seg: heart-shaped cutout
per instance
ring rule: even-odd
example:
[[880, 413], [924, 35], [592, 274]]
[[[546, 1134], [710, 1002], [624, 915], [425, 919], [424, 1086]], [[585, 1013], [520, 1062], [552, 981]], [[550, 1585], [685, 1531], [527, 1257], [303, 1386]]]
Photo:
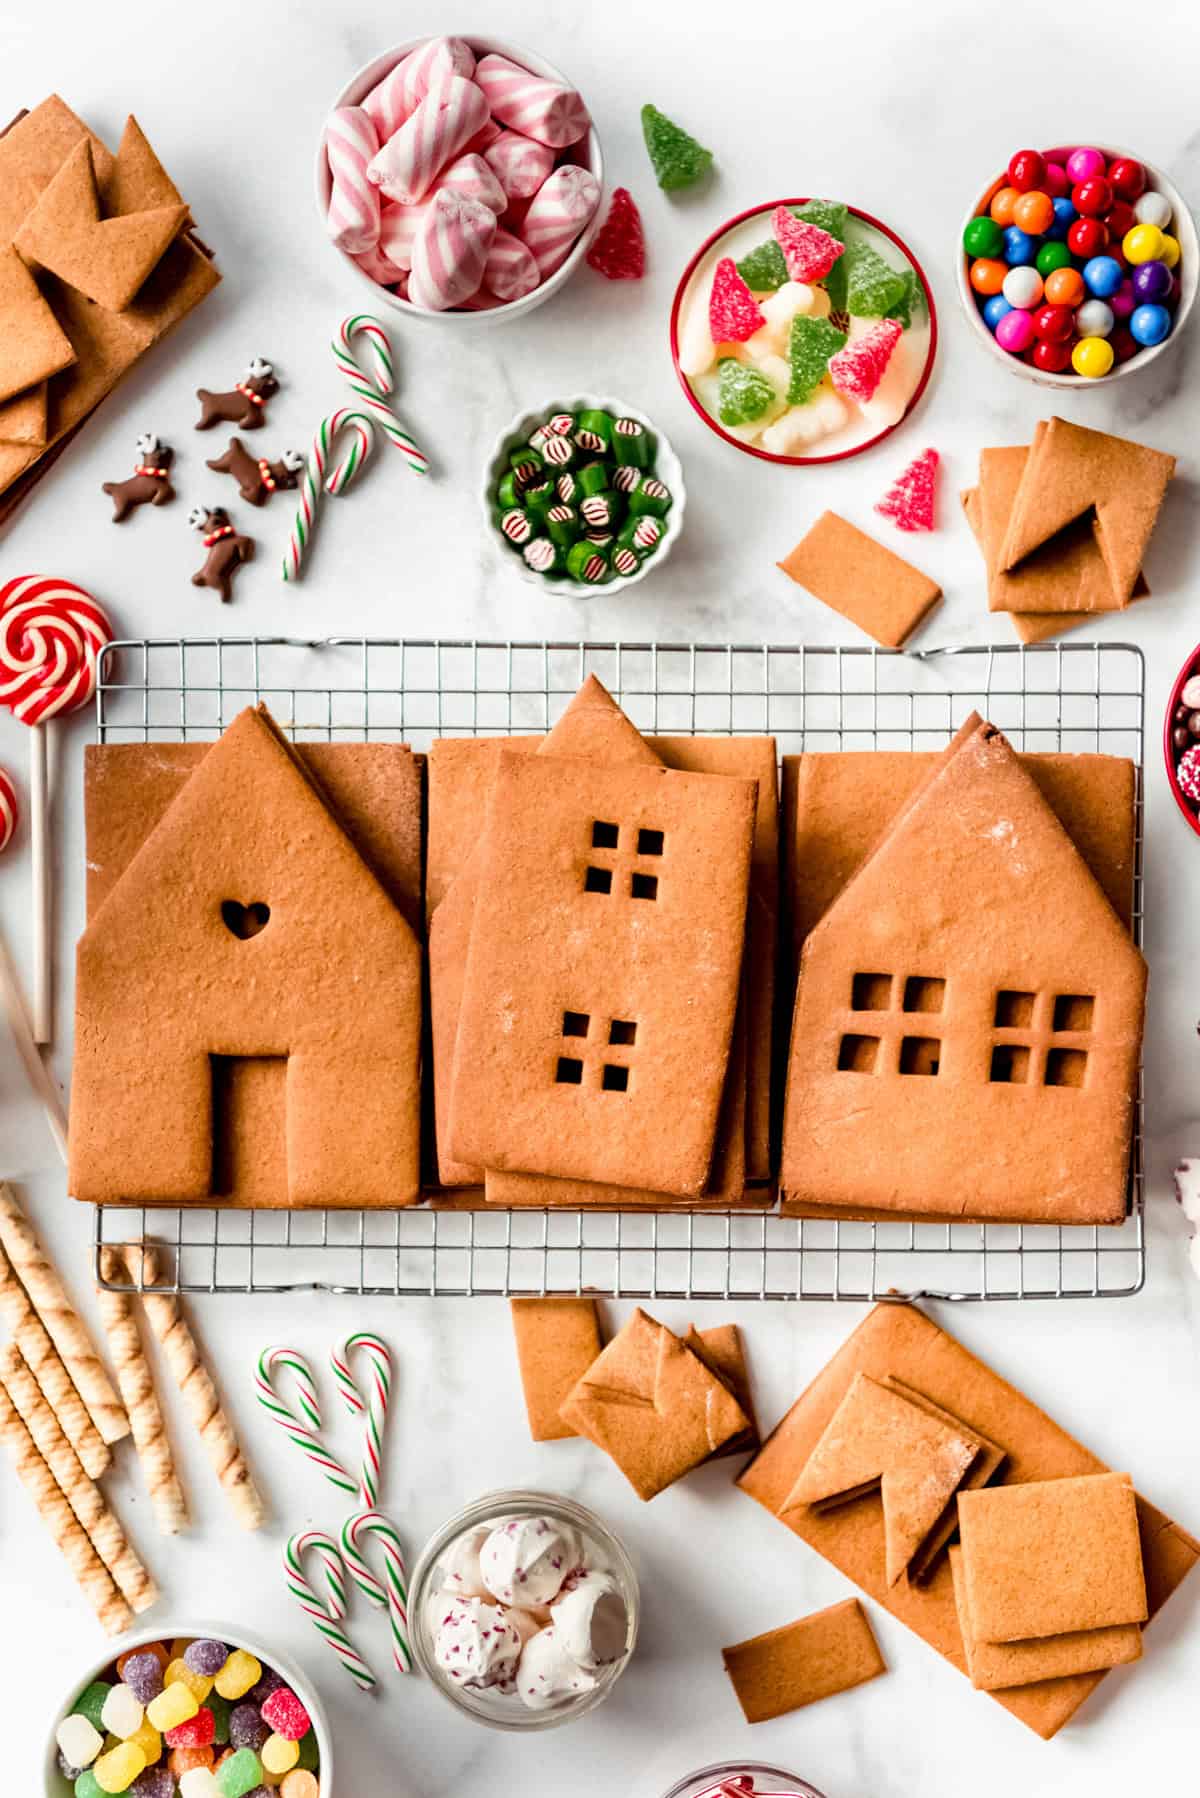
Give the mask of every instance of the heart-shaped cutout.
[[262, 902], [253, 902], [247, 905], [235, 900], [222, 901], [221, 910], [222, 921], [229, 932], [241, 940], [247, 940], [259, 934], [266, 926], [270, 918], [270, 907]]

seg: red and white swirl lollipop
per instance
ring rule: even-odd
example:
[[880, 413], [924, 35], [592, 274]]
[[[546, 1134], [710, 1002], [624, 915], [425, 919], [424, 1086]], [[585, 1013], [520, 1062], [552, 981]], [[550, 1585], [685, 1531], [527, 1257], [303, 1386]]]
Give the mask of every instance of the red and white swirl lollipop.
[[15, 833], [19, 817], [19, 810], [16, 791], [13, 781], [4, 769], [0, 766], [0, 852], [7, 848]]
[[34, 973], [33, 1028], [36, 1042], [46, 1044], [51, 1037], [52, 1003], [50, 976], [50, 862], [48, 832], [48, 765], [46, 727], [56, 717], [84, 705], [95, 695], [100, 651], [112, 640], [112, 626], [104, 610], [86, 590], [65, 579], [25, 574], [0, 585], [0, 702], [31, 728], [30, 813], [34, 895]]

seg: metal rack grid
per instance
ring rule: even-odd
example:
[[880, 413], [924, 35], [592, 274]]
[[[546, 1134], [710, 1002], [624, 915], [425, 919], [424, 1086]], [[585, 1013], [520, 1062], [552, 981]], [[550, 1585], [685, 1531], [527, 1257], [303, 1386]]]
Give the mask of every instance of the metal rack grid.
[[[908, 656], [878, 649], [756, 645], [208, 638], [117, 642], [102, 657], [97, 698], [98, 739], [103, 743], [210, 740], [246, 705], [262, 700], [296, 741], [405, 741], [422, 750], [435, 735], [545, 732], [589, 672], [598, 675], [641, 730], [658, 733], [772, 733], [782, 754], [847, 749], [941, 749], [973, 708], [1002, 729], [1018, 749], [1107, 752], [1132, 758], [1138, 770], [1134, 933], [1141, 942], [1144, 665], [1137, 647], [1113, 643], [971, 646]], [[873, 1300], [902, 1297], [997, 1300], [1128, 1296], [1145, 1278], [1141, 1102], [1139, 1096], [1127, 1218], [1114, 1227], [822, 1222], [759, 1214], [437, 1211], [421, 1207], [381, 1212], [99, 1207], [94, 1232], [96, 1274], [102, 1245], [139, 1236], [174, 1249], [173, 1290], [191, 1293], [320, 1290], [354, 1294], [441, 1297], [594, 1293], [637, 1299]]]

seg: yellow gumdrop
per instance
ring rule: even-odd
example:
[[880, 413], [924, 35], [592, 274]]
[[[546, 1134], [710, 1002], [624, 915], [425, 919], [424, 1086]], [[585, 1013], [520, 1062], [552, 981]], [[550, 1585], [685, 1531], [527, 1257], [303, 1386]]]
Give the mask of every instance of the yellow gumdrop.
[[170, 1663], [164, 1675], [164, 1688], [179, 1683], [187, 1687], [193, 1694], [199, 1704], [203, 1704], [212, 1688], [213, 1682], [212, 1678], [196, 1672], [181, 1658]]
[[163, 1690], [148, 1706], [146, 1715], [153, 1728], [163, 1733], [196, 1715], [200, 1708], [199, 1702], [189, 1687], [182, 1682], [176, 1682]]
[[91, 1770], [97, 1783], [104, 1793], [115, 1794], [125, 1792], [146, 1766], [146, 1757], [141, 1748], [126, 1740], [96, 1761]]
[[148, 1719], [144, 1719], [139, 1729], [127, 1738], [128, 1742], [139, 1747], [144, 1753], [147, 1765], [153, 1765], [162, 1757], [163, 1745], [161, 1736]]
[[219, 1695], [228, 1700], [234, 1700], [244, 1696], [262, 1677], [262, 1665], [252, 1654], [237, 1648], [228, 1658], [215, 1678], [215, 1688]]
[[299, 1744], [274, 1733], [263, 1744], [258, 1754], [264, 1768], [271, 1773], [282, 1774], [294, 1767], [299, 1758]]

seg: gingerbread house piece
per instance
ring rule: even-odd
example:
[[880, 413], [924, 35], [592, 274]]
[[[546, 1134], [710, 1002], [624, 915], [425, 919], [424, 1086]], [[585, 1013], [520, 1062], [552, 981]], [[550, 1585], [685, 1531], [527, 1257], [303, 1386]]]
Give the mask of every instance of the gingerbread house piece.
[[1091, 872], [1028, 773], [997, 730], [972, 716], [884, 838], [807, 937], [792, 1024], [781, 1177], [786, 1210], [817, 1204], [946, 1217], [1022, 1221], [1115, 1223], [1124, 1215], [1146, 982], [1146, 965]]
[[288, 1200], [294, 1206], [407, 1204], [418, 1198], [421, 954], [416, 934], [326, 807], [322, 796], [266, 712], [244, 711], [213, 746], [109, 892], [79, 941], [77, 956], [76, 1043], [70, 1130], [70, 1189], [84, 1200], [205, 1201], [213, 1189], [213, 1078], [226, 1059], [283, 1060]]

